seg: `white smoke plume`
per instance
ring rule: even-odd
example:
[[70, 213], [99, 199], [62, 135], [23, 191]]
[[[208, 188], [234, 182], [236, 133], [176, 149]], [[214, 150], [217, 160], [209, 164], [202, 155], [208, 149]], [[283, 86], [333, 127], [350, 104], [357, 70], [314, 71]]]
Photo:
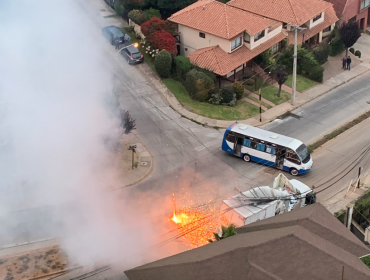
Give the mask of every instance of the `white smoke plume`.
[[[0, 180], [0, 247], [11, 242], [33, 241], [44, 238], [57, 237], [73, 262], [80, 264], [106, 262], [112, 259], [125, 261], [134, 259], [129, 256], [152, 244], [148, 237], [149, 225], [145, 224], [136, 225], [134, 208], [123, 194], [118, 200], [116, 194], [108, 191], [111, 186], [119, 185], [112, 163], [112, 154], [104, 143], [103, 138], [117, 140], [120, 136], [116, 115], [106, 103], [112, 95], [112, 77], [104, 66], [107, 62], [101, 45], [108, 43], [96, 36], [96, 27], [91, 25], [73, 0], [22, 0], [18, 1], [2, 0], [0, 4]], [[140, 198], [143, 204], [148, 202]]]

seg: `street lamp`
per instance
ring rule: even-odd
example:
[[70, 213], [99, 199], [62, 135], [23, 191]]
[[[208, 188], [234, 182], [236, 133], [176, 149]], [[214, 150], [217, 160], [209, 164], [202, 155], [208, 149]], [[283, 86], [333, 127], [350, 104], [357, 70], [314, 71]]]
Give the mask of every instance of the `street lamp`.
[[122, 50], [127, 48], [131, 46], [134, 46], [136, 49], [138, 47], [138, 43], [135, 43], [128, 45], [118, 50], [117, 53], [121, 52]]
[[132, 145], [130, 145], [128, 149], [128, 150], [132, 150], [132, 169], [134, 169], [134, 153], [137, 151], [135, 149], [138, 147], [135, 145], [130, 146]]

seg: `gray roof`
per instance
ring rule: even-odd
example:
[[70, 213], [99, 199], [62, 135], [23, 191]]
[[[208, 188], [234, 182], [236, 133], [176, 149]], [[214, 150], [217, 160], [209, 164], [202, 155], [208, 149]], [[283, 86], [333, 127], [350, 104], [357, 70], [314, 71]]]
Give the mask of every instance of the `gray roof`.
[[216, 242], [132, 269], [125, 272], [130, 280], [168, 280], [172, 279], [181, 280], [195, 279], [200, 280], [210, 279], [214, 280], [235, 279], [302, 279], [341, 279], [343, 266], [345, 266], [345, 274], [353, 279], [370, 279], [370, 269], [358, 258], [370, 253], [369, 249], [320, 204], [316, 204], [292, 211], [288, 213], [254, 223], [237, 229], [238, 235]]

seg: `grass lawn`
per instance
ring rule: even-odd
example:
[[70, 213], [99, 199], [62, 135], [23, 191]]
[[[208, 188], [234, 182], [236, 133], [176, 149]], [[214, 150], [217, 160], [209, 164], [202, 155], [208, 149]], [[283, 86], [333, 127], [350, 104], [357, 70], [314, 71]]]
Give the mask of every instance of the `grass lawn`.
[[240, 120], [247, 119], [259, 113], [259, 108], [245, 101], [241, 100], [238, 101], [236, 106], [234, 107], [219, 105], [214, 105], [204, 102], [199, 102], [191, 99], [186, 90], [181, 83], [172, 79], [163, 79], [162, 81], [175, 96], [180, 103], [184, 106], [189, 106], [192, 108], [191, 112], [207, 117], [222, 120]]
[[148, 54], [146, 52], [145, 48], [142, 48], [140, 44], [141, 39], [136, 39], [136, 36], [134, 32], [127, 31], [127, 29], [126, 28], [122, 28], [123, 32], [131, 37], [131, 42], [134, 43], [139, 43], [139, 47], [138, 48], [143, 55], [144, 57], [145, 62], [155, 71], [154, 63], [154, 59]]
[[[299, 75], [297, 75], [296, 89], [298, 92], [302, 92], [312, 87], [318, 83], [303, 76]], [[284, 84], [289, 87], [292, 87], [292, 75], [289, 75], [287, 80]]]
[[[248, 98], [249, 99], [250, 99], [258, 103], [259, 103], [259, 99], [251, 96], [247, 96]], [[262, 101], [261, 100], [261, 104], [269, 109], [273, 108], [272, 107], [271, 105], [267, 104]]]
[[276, 105], [278, 105], [286, 101], [291, 99], [291, 94], [288, 93], [282, 90], [281, 91], [281, 95], [280, 99], [277, 95], [278, 93], [278, 88], [274, 86], [270, 85], [265, 87], [264, 87], [261, 89], [262, 97], [270, 101]]

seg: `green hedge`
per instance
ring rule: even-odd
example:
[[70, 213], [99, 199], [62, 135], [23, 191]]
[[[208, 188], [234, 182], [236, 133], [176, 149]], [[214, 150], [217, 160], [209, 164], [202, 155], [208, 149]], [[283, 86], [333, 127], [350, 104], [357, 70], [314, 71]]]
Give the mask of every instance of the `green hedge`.
[[182, 81], [186, 79], [186, 74], [191, 70], [192, 66], [190, 62], [189, 58], [188, 58], [184, 56], [177, 56], [174, 60], [176, 71], [177, 78]]
[[125, 11], [124, 7], [124, 3], [123, 0], [118, 0], [116, 1], [115, 1], [114, 5], [114, 9], [117, 14], [121, 16], [123, 16]]
[[308, 72], [308, 77], [313, 80], [319, 82], [323, 82], [323, 76], [324, 68], [320, 65], [316, 65], [318, 66], [313, 67], [309, 73]]
[[166, 50], [161, 50], [155, 57], [154, 63], [155, 69], [159, 75], [163, 78], [167, 78], [169, 77], [171, 72], [172, 58], [171, 54]]
[[349, 53], [350, 51], [353, 55], [355, 52], [355, 50], [352, 46], [350, 49], [349, 47]]
[[211, 96], [212, 92], [214, 89], [215, 85], [211, 78], [209, 77], [204, 73], [195, 69], [191, 69], [186, 75], [186, 79], [184, 85], [192, 99], [203, 102], [208, 101]]
[[236, 104], [237, 99], [236, 98], [236, 94], [233, 87], [231, 86], [226, 86], [222, 88], [221, 95], [222, 99], [221, 104], [224, 105], [235, 106]]
[[327, 60], [329, 55], [330, 49], [329, 45], [326, 43], [322, 43], [320, 46], [313, 50], [313, 54], [315, 58], [320, 65], [324, 64]]
[[215, 73], [208, 69], [203, 68], [199, 67], [196, 65], [192, 64], [192, 68], [205, 74], [209, 77], [215, 82], [216, 82], [217, 78]]
[[361, 52], [358, 50], [356, 50], [354, 54], [356, 56], [360, 58], [361, 58]]
[[345, 46], [340, 37], [336, 37], [331, 41], [330, 46], [330, 56], [335, 56], [339, 54], [345, 50]]

